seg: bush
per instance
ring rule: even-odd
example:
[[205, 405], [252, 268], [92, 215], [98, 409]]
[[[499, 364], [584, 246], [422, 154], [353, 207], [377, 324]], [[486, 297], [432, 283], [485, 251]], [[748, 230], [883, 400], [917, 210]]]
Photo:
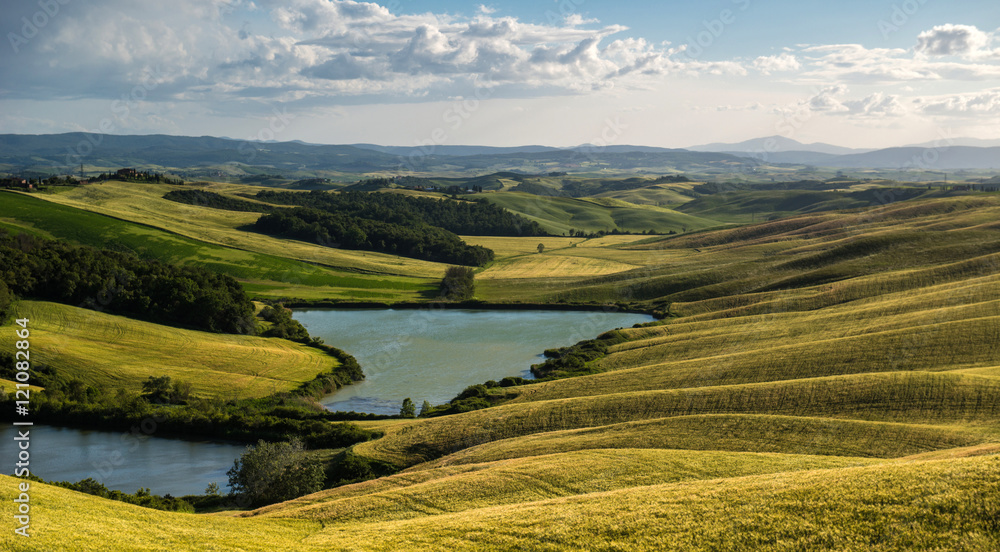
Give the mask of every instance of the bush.
[[248, 446], [246, 450], [227, 473], [232, 494], [245, 499], [252, 505], [261, 505], [285, 501], [321, 490], [324, 482], [324, 472], [319, 462], [308, 458], [301, 440], [295, 439], [284, 443], [267, 443], [260, 440], [257, 445]]
[[472, 299], [475, 290], [474, 281], [474, 269], [469, 267], [453, 266], [446, 269], [444, 277], [441, 283], [441, 295], [446, 299], [460, 301]]
[[277, 307], [267, 306], [261, 311], [260, 316], [265, 321], [271, 322], [272, 326], [260, 334], [265, 337], [276, 337], [307, 344], [311, 343], [312, 339], [309, 335], [305, 327], [299, 322], [293, 319], [291, 311], [280, 304]]

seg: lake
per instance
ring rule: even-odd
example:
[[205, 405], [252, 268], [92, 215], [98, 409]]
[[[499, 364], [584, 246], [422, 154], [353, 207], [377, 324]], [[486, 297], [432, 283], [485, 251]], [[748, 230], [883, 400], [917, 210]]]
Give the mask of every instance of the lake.
[[569, 346], [586, 339], [591, 339], [608, 330], [653, 321], [653, 317], [641, 314], [574, 311], [427, 309], [414, 310], [370, 309], [298, 309], [293, 315], [312, 335], [355, 356], [367, 377], [364, 381], [341, 389], [320, 401], [331, 410], [383, 414], [398, 414], [403, 400], [410, 397], [419, 408], [424, 400], [436, 405], [448, 402], [468, 386], [509, 376], [531, 377], [529, 365], [545, 361], [542, 354], [545, 349]]
[[7, 423], [0, 426], [0, 457], [9, 464], [7, 473], [12, 475], [17, 454], [16, 442], [17, 430], [30, 430], [30, 472], [49, 481], [65, 481], [74, 482], [91, 477], [111, 489], [134, 494], [138, 488], [149, 488], [153, 494], [180, 496], [191, 494], [203, 494], [209, 483], [217, 482], [222, 493], [228, 492], [226, 472], [246, 448], [242, 445], [213, 443], [160, 438], [143, 435], [133, 436], [128, 433], [84, 430], [47, 426], [20, 427], [16, 429]]

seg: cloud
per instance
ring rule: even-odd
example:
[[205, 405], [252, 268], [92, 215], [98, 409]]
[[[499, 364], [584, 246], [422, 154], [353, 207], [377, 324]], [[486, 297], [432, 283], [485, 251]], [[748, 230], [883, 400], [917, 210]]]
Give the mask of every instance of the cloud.
[[852, 100], [844, 101], [843, 105], [848, 108], [848, 112], [855, 115], [872, 118], [895, 117], [905, 115], [908, 111], [900, 101], [900, 97], [896, 95], [891, 95], [877, 92], [859, 100]]
[[[747, 76], [747, 66], [740, 60], [694, 61], [666, 43], [652, 44], [641, 38], [615, 38], [628, 28], [584, 19], [575, 13], [548, 23], [532, 23], [481, 8], [467, 16], [436, 13], [398, 14], [379, 4], [348, 0], [178, 0], [162, 4], [148, 0], [106, 0], [100, 3], [71, 3], [45, 28], [45, 37], [36, 39], [17, 56], [0, 57], [0, 73], [19, 85], [3, 92], [21, 98], [113, 98], [127, 91], [151, 71], [160, 75], [152, 95], [161, 100], [199, 101], [237, 99], [300, 101], [309, 98], [326, 98], [333, 103], [366, 96], [370, 101], [398, 100], [404, 96], [440, 99], [475, 91], [477, 81], [510, 98], [584, 93], [611, 88], [650, 89], [663, 85], [666, 76]], [[777, 70], [794, 66], [794, 55], [784, 54], [762, 64]]]
[[936, 26], [931, 29], [920, 33], [917, 38], [916, 52], [932, 56], [966, 56], [980, 54], [988, 47], [992, 40], [991, 35], [980, 30], [975, 26], [967, 25], [947, 24]]
[[779, 72], [794, 71], [801, 68], [801, 64], [795, 56], [786, 52], [775, 56], [762, 56], [755, 59], [753, 63], [753, 67], [762, 73], [768, 75], [774, 72]]
[[995, 88], [978, 93], [920, 98], [914, 101], [925, 114], [935, 115], [968, 116], [977, 117], [987, 116], [996, 117], [1000, 116], [1000, 88]]
[[973, 81], [1000, 78], [1000, 65], [984, 56], [982, 51], [973, 59], [958, 61], [940, 61], [912, 50], [877, 48], [869, 48], [856, 44], [840, 44], [805, 47], [801, 52], [803, 59], [803, 69], [798, 75], [799, 80], [806, 82], [876, 84], [896, 83], [914, 81]]
[[899, 96], [876, 92], [860, 99], [846, 99], [849, 89], [843, 85], [836, 85], [821, 89], [803, 105], [813, 112], [817, 112], [841, 115], [849, 115], [858, 118], [870, 119], [902, 116], [908, 112], [901, 102]]

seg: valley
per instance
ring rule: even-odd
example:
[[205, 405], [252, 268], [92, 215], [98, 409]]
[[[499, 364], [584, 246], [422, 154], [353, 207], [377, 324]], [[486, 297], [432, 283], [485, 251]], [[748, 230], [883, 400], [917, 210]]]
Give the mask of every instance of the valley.
[[[856, 542], [887, 542], [891, 548], [933, 549], [959, 542], [973, 550], [997, 544], [996, 507], [988, 498], [1000, 485], [997, 454], [1000, 449], [1000, 319], [996, 294], [1000, 251], [1000, 195], [925, 182], [864, 182], [716, 187], [697, 181], [665, 183], [651, 179], [624, 184], [606, 179], [591, 188], [597, 196], [536, 195], [518, 191], [487, 191], [470, 195], [421, 192], [440, 201], [486, 201], [539, 224], [548, 236], [460, 236], [465, 243], [492, 250], [495, 259], [476, 269], [472, 300], [443, 302], [437, 288], [448, 264], [265, 235], [248, 228], [262, 214], [185, 204], [162, 198], [170, 191], [196, 189], [244, 200], [265, 188], [220, 181], [177, 185], [113, 182], [0, 195], [0, 227], [46, 239], [110, 249], [145, 260], [202, 267], [235, 279], [260, 311], [267, 304], [415, 309], [504, 307], [646, 312], [657, 320], [613, 330], [577, 327], [574, 347], [554, 343], [533, 370], [540, 379], [489, 381], [525, 371], [519, 366], [477, 381], [452, 399], [414, 417], [331, 414], [317, 403], [330, 385], [311, 384], [343, 362], [312, 346], [275, 337], [228, 335], [162, 325], [52, 302], [21, 298], [12, 309], [32, 321], [33, 352], [56, 369], [55, 378], [138, 397], [147, 378], [164, 375], [191, 385], [187, 409], [216, 410], [215, 421], [237, 415], [284, 416], [312, 432], [310, 454], [324, 465], [324, 490], [255, 509], [188, 496], [202, 514], [163, 512], [90, 496], [40, 482], [32, 483], [38, 519], [31, 551], [55, 547], [61, 533], [73, 531], [81, 550], [100, 550], [109, 537], [109, 517], [121, 531], [140, 531], [145, 548], [184, 547], [389, 550], [521, 546], [531, 549], [655, 549], [700, 550], [708, 547], [788, 550], [817, 547], [863, 550]], [[77, 412], [86, 404], [64, 389], [59, 412]], [[265, 424], [273, 441], [303, 432]], [[184, 434], [187, 421], [171, 418], [169, 434]], [[411, 193], [394, 187], [371, 193]], [[252, 430], [235, 437], [252, 442]]]

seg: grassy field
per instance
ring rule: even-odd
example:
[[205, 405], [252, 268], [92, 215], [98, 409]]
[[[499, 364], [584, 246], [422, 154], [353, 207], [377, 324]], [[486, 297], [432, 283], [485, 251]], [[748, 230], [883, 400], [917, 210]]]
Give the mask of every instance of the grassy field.
[[[97, 186], [95, 191], [89, 186], [61, 194], [38, 196], [4, 193], [0, 205], [0, 227], [93, 246], [132, 251], [141, 256], [175, 264], [196, 264], [234, 277], [246, 283], [249, 291], [259, 297], [316, 299], [413, 300], [436, 288], [436, 282], [426, 276], [443, 274], [445, 266], [367, 252], [349, 252], [237, 231], [235, 227], [244, 223], [247, 214], [183, 205], [154, 197], [168, 187], [159, 186], [126, 193], [113, 187], [127, 184], [115, 183]], [[358, 270], [395, 270], [392, 274], [365, 274]], [[124, 199], [101, 201], [93, 198], [114, 197], [119, 191]], [[91, 203], [73, 198], [78, 195], [91, 199]], [[148, 218], [145, 213], [160, 213]], [[185, 223], [170, 224], [175, 219]], [[369, 256], [376, 263], [368, 265]]]
[[606, 198], [574, 198], [539, 196], [517, 192], [484, 194], [485, 199], [537, 222], [548, 232], [558, 235], [568, 234], [570, 229], [583, 230], [587, 232], [609, 231], [615, 229], [633, 232], [644, 232], [648, 230], [664, 233], [671, 231], [679, 232], [704, 228], [719, 225], [717, 221], [647, 204], [633, 204], [620, 199]]
[[[317, 520], [330, 524], [370, 523], [422, 517], [571, 496], [695, 480], [705, 480], [805, 470], [851, 467], [877, 463], [881, 461], [841, 457], [745, 453], [698, 452], [655, 449], [619, 448], [568, 452], [485, 463], [436, 468], [392, 476], [379, 480], [335, 489], [259, 510], [252, 514], [272, 517]], [[486, 496], [478, 490], [489, 487], [494, 490]]]
[[[994, 499], [1000, 491], [1000, 455], [934, 461], [836, 465], [833, 459], [814, 460], [829, 469], [808, 469], [809, 458], [789, 459], [791, 470], [774, 473], [781, 459], [757, 456], [722, 478], [711, 478], [728, 469], [701, 458], [664, 453], [640, 454], [626, 460], [613, 450], [604, 458], [596, 451], [582, 465], [599, 479], [609, 460], [623, 462], [612, 468], [623, 480], [650, 481], [641, 468], [658, 468], [669, 482], [556, 497], [540, 496], [531, 490], [531, 462], [482, 469], [419, 482], [404, 479], [402, 490], [366, 489], [343, 489], [341, 502], [378, 506], [371, 517], [397, 520], [377, 522], [352, 516], [335, 523], [315, 520], [312, 515], [336, 514], [338, 501], [330, 501], [325, 513], [321, 494], [264, 511], [250, 519], [159, 512], [32, 483], [32, 539], [13, 536], [13, 519], [8, 518], [0, 543], [23, 551], [61, 549], [65, 535], [72, 535], [75, 551], [133, 550], [357, 550], [361, 551], [522, 549], [527, 550], [805, 550], [994, 550], [1000, 543], [997, 527], [1000, 505]], [[506, 481], [491, 497], [520, 497], [525, 481], [532, 499], [500, 505], [469, 501], [470, 494], [457, 495], [457, 513], [434, 509], [434, 499], [450, 507], [454, 503], [437, 494], [471, 485], [475, 491]], [[13, 477], [1, 476], [0, 499], [8, 502], [15, 498]], [[543, 470], [574, 458], [559, 456]], [[407, 488], [415, 493], [404, 501]]]
[[[263, 396], [292, 389], [337, 365], [337, 360], [319, 350], [281, 339], [217, 334], [174, 328], [54, 303], [22, 301], [16, 305], [16, 316], [30, 319], [32, 356], [35, 361], [53, 366], [64, 379], [78, 379], [98, 389], [108, 390], [123, 388], [137, 393], [148, 376], [165, 376], [191, 384], [194, 395], [227, 399]], [[13, 353], [13, 342], [4, 341], [1, 350]], [[13, 328], [9, 325], [0, 329], [13, 333]]]
[[[624, 303], [671, 314], [656, 324], [619, 330], [601, 358], [588, 362], [589, 375], [503, 388], [507, 401], [491, 408], [436, 418], [361, 422], [385, 436], [353, 446], [352, 454], [393, 464], [401, 472], [252, 511], [206, 516], [155, 513], [39, 485], [36, 550], [56, 549], [60, 534], [79, 533], [78, 550], [112, 549], [101, 538], [135, 539], [129, 549], [460, 550], [996, 550], [1000, 542], [1000, 310], [1000, 198], [994, 193], [848, 206], [849, 211], [802, 214], [746, 226], [707, 228], [677, 236], [610, 236], [603, 238], [468, 238], [499, 252], [497, 261], [477, 273], [477, 298], [509, 301]], [[46, 340], [82, 373], [114, 378], [109, 368], [84, 363], [110, 350], [123, 357], [143, 340], [142, 326], [95, 312], [87, 323], [58, 323], [60, 306], [26, 303], [37, 310], [39, 351]], [[621, 209], [654, 212], [655, 195], [641, 208], [614, 193], [598, 200], [542, 199], [548, 221], [578, 213], [582, 220]], [[300, 281], [283, 283], [286, 292], [332, 293], [336, 285]], [[180, 354], [181, 335], [162, 339], [158, 355], [168, 359]], [[720, 213], [754, 206], [734, 196], [732, 205], [715, 205]], [[260, 373], [260, 392], [273, 390], [275, 375]], [[844, 199], [820, 195], [797, 210]], [[101, 343], [86, 342], [89, 325], [100, 328]], [[250, 376], [218, 367], [216, 379]], [[278, 282], [244, 280], [249, 289]], [[10, 485], [2, 485], [0, 499], [10, 499]]]

